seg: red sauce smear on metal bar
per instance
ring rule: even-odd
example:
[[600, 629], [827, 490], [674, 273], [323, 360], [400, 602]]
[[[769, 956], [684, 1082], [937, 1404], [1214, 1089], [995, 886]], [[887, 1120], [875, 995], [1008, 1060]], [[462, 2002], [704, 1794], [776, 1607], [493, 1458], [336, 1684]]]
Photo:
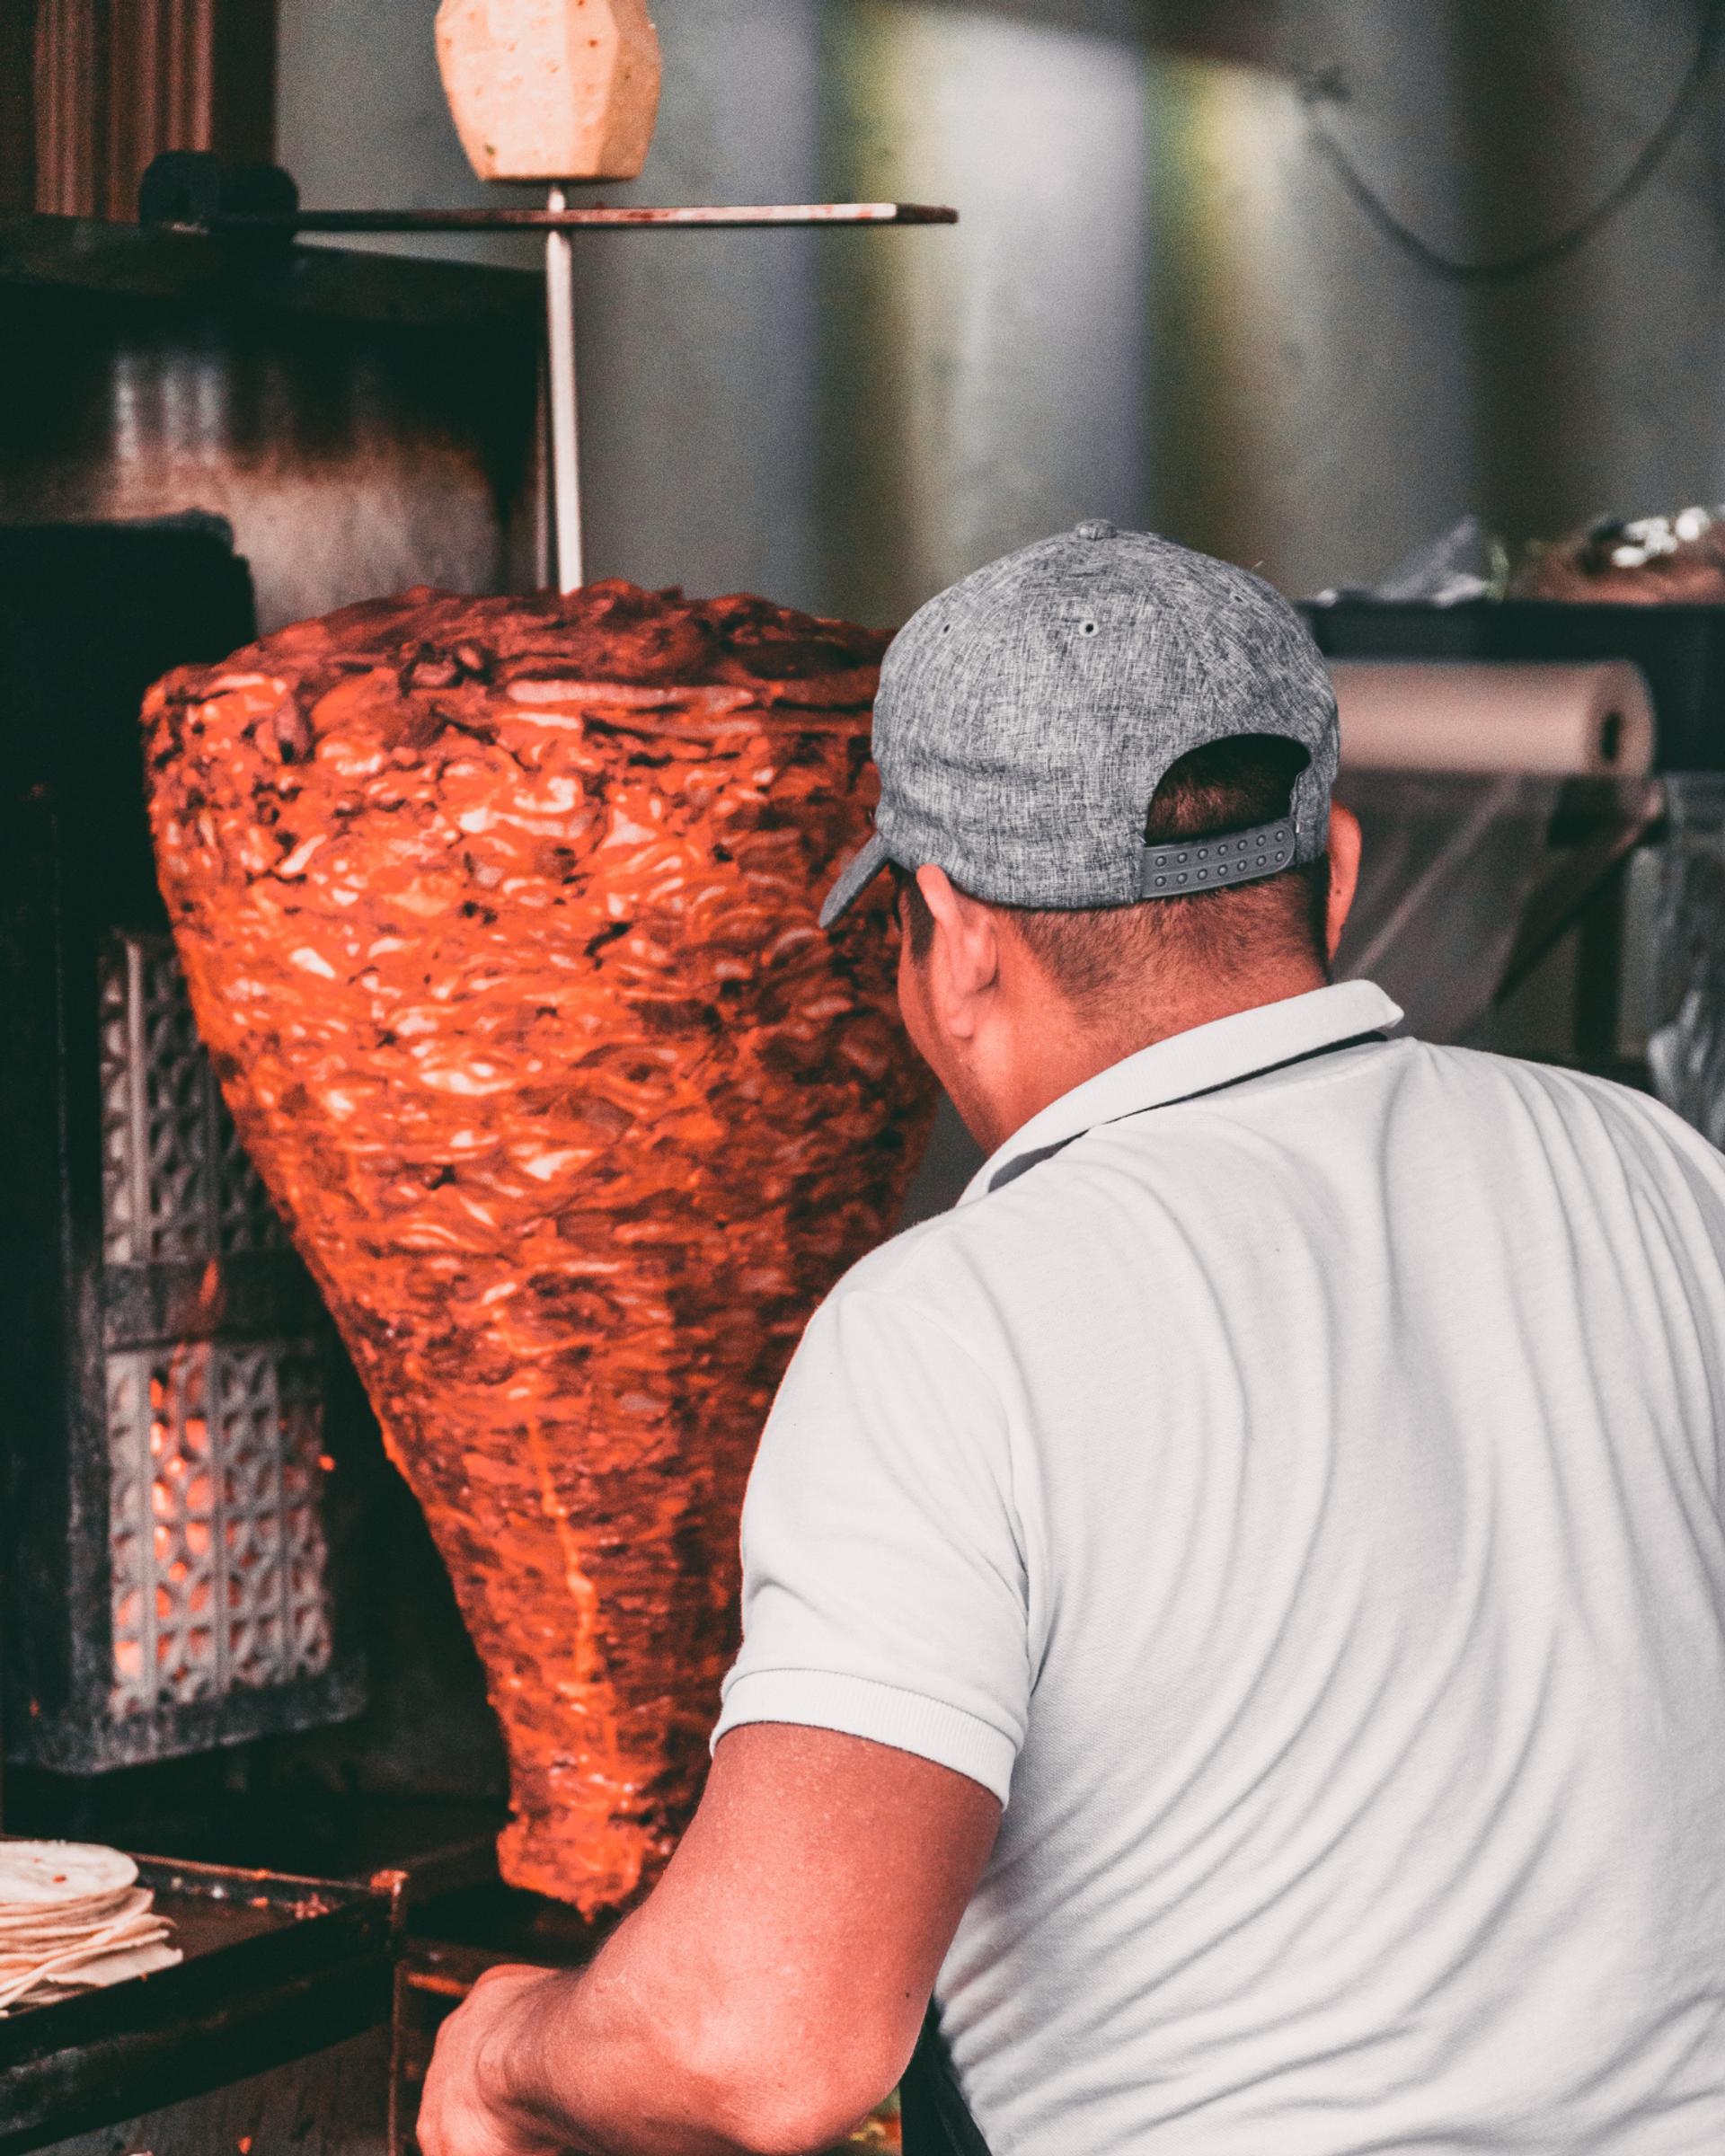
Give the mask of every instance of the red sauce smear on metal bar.
[[741, 596], [703, 604], [612, 581], [562, 597], [466, 598], [420, 589], [280, 632], [223, 664], [172, 675], [146, 703], [151, 807], [160, 872], [199, 1023], [243, 1138], [326, 1296], [453, 1577], [509, 1749], [514, 1816], [500, 1851], [506, 1878], [592, 1911], [630, 1898], [661, 1866], [699, 1791], [720, 1681], [737, 1640], [737, 1527], [744, 1483], [770, 1398], [809, 1309], [853, 1259], [890, 1231], [924, 1136], [932, 1091], [898, 1027], [890, 890], [877, 886], [832, 937], [814, 919], [832, 873], [865, 836], [875, 784], [867, 748], [881, 638]]

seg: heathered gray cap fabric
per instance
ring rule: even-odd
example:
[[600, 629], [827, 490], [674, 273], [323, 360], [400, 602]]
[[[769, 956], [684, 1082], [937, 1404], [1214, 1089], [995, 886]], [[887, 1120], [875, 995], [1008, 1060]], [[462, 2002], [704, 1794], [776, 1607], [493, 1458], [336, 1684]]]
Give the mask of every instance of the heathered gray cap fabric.
[[1340, 746], [1334, 692], [1322, 658], [1297, 612], [1254, 575], [1161, 538], [1095, 520], [1003, 557], [937, 596], [911, 618], [887, 651], [873, 720], [873, 749], [882, 784], [874, 836], [838, 877], [821, 914], [829, 924], [889, 859], [909, 869], [933, 862], [972, 895], [996, 903], [1052, 910], [1131, 904], [1145, 895], [1145, 819], [1168, 768], [1192, 749], [1243, 733], [1287, 736], [1309, 752], [1290, 804], [1295, 862], [1312, 862], [1323, 853]]

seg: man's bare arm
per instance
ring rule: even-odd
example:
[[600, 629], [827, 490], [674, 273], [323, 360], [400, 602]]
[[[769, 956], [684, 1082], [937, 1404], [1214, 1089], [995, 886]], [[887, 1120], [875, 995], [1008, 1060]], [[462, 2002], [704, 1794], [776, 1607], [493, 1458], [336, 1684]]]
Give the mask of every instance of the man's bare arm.
[[700, 1809], [659, 1886], [580, 1975], [550, 1977], [518, 1970], [494, 1972], [446, 2028], [427, 2085], [420, 2136], [426, 2156], [527, 2156], [555, 2149], [616, 2156], [794, 2156], [831, 2144], [892, 2089], [909, 2057], [937, 1971], [996, 1837], [1001, 1807], [978, 1783], [913, 1755], [860, 1739], [794, 1726], [749, 1725], [721, 1740]]

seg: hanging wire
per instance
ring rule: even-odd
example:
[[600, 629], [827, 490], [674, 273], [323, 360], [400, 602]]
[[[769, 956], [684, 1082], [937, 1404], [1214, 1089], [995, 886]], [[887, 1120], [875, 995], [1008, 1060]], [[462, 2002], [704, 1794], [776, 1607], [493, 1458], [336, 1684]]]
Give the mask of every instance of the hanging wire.
[[[1455, 284], [1477, 287], [1508, 284], [1552, 266], [1577, 253], [1641, 193], [1657, 172], [1683, 132], [1710, 71], [1725, 24], [1725, 0], [1709, 0], [1694, 55], [1664, 117], [1619, 181], [1576, 223], [1559, 234], [1521, 252], [1496, 260], [1471, 261], [1451, 256], [1429, 243], [1390, 208], [1327, 128], [1314, 123], [1312, 142], [1360, 210], [1383, 235], [1436, 275]], [[1332, 78], [1321, 78], [1314, 86], [1314, 97], [1335, 94]]]

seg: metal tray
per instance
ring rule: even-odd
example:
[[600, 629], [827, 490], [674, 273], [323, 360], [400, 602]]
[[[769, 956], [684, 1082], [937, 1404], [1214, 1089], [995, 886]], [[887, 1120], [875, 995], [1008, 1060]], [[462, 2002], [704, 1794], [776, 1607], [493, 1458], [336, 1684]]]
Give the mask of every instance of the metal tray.
[[367, 1886], [332, 1882], [240, 1869], [139, 1858], [139, 1878], [173, 1923], [186, 1959], [173, 1968], [61, 2002], [18, 2010], [0, 2020], [0, 2156], [28, 2151], [249, 2078], [388, 2021], [402, 1890], [401, 1874], [381, 1872]]

